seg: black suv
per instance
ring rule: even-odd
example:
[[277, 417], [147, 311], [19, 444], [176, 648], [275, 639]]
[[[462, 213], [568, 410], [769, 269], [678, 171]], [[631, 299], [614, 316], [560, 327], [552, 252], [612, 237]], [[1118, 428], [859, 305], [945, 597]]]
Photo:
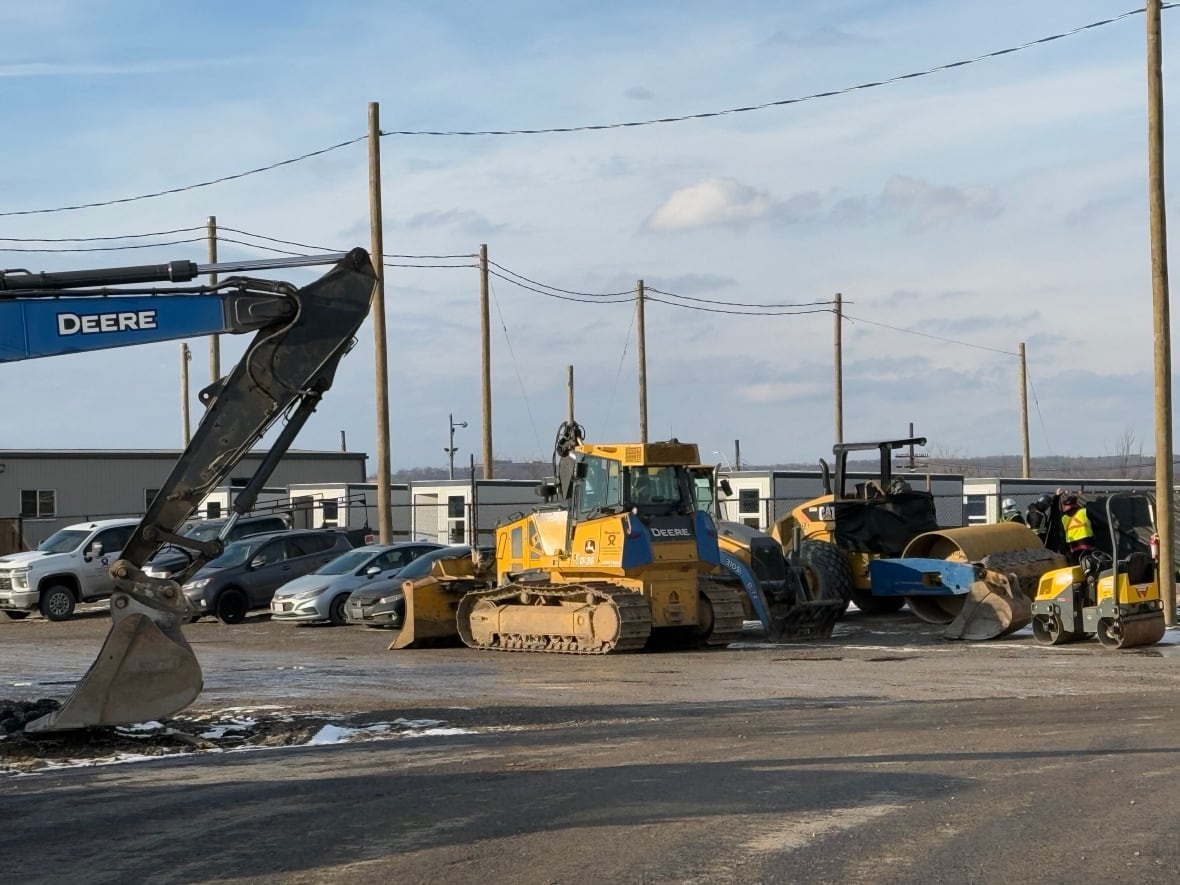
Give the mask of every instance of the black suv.
[[[151, 577], [170, 578], [185, 569], [192, 560], [192, 556], [183, 549], [172, 545], [165, 545], [147, 562], [144, 572]], [[283, 515], [243, 516], [235, 523], [226, 539], [227, 543], [246, 537], [262, 533], [288, 530], [290, 526]], [[184, 524], [178, 534], [204, 541], [215, 539], [228, 522], [228, 518], [211, 519], [193, 519]]]
[[329, 530], [291, 530], [255, 535], [227, 544], [222, 555], [206, 564], [185, 583], [182, 589], [197, 615], [215, 615], [226, 624], [240, 623], [251, 609], [268, 608], [276, 589], [289, 581], [311, 572], [352, 548], [344, 534]]

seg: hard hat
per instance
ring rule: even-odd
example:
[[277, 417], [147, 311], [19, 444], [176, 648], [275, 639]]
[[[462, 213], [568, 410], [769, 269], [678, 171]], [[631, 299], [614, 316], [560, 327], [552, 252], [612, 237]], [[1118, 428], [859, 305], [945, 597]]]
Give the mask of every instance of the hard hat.
[[1017, 509], [1017, 506], [1015, 500], [1011, 498], [1005, 498], [1002, 502], [1002, 506], [1005, 511], [1013, 510]]
[[1048, 509], [1052, 504], [1054, 496], [1048, 493], [1044, 493], [1036, 499], [1036, 505], [1042, 509]]

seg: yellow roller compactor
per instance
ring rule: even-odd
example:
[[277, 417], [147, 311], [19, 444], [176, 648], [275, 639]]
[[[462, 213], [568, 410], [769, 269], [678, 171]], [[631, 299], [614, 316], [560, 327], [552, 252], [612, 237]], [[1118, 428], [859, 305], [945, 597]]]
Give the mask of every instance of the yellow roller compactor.
[[[1139, 493], [1114, 493], [1104, 499], [1088, 501], [1086, 506], [1095, 534], [1096, 553], [1085, 558], [1089, 569], [1077, 564], [1042, 576], [1032, 606], [1033, 637], [1042, 644], [1059, 645], [1096, 635], [1103, 646], [1114, 649], [1129, 648], [1157, 643], [1166, 631], [1160, 584], [1158, 537], [1155, 533], [1154, 497]], [[1166, 570], [1170, 580], [1173, 570]]]
[[404, 583], [405, 611], [402, 632], [390, 648], [410, 647], [458, 635], [466, 645], [479, 649], [584, 654], [602, 654], [638, 650], [654, 639], [694, 647], [724, 646], [739, 636], [743, 621], [742, 584], [721, 567], [716, 526], [710, 514], [697, 509], [690, 467], [699, 463], [698, 446], [673, 440], [652, 443], [586, 444], [581, 426], [569, 421], [559, 429], [554, 452], [556, 482], [540, 487], [546, 503], [497, 527], [494, 562], [441, 565], [432, 578]]
[[1095, 550], [1088, 570], [1067, 556], [1059, 504], [1055, 501], [1045, 542], [1023, 525], [1009, 523], [938, 530], [920, 535], [908, 544], [901, 559], [876, 561], [871, 565], [873, 593], [903, 598], [915, 615], [931, 623], [946, 624], [947, 637], [972, 640], [996, 638], [1032, 624], [1034, 638], [1044, 644], [1057, 645], [1095, 635], [1109, 648], [1129, 648], [1158, 642], [1165, 630], [1159, 583], [1158, 545], [1155, 540], [1154, 499], [1142, 493], [1118, 493], [1085, 502], [1094, 531]]

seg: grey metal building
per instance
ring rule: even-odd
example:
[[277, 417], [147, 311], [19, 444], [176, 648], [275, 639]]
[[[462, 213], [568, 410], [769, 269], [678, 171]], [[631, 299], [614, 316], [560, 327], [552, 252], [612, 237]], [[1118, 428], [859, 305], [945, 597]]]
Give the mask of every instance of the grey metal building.
[[[34, 545], [64, 525], [99, 518], [141, 515], [179, 458], [181, 450], [0, 450], [0, 519], [10, 524], [17, 522], [27, 544]], [[267, 482], [271, 487], [313, 482], [365, 482], [367, 457], [363, 452], [287, 451]], [[247, 454], [230, 475], [230, 486], [244, 485], [260, 463], [264, 452]]]

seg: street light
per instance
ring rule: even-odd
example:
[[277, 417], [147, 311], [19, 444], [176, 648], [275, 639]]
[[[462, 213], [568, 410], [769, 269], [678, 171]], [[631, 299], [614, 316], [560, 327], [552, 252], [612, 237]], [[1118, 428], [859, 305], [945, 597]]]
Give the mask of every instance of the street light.
[[722, 452], [718, 450], [714, 450], [713, 454], [721, 457], [724, 461], [727, 469], [732, 471], [732, 465], [729, 460], [727, 456]]
[[468, 426], [466, 421], [456, 423], [453, 418], [453, 414], [449, 414], [449, 446], [443, 450], [449, 455], [449, 478], [454, 480], [454, 456], [457, 450], [454, 444], [454, 435], [457, 427], [464, 428]]

